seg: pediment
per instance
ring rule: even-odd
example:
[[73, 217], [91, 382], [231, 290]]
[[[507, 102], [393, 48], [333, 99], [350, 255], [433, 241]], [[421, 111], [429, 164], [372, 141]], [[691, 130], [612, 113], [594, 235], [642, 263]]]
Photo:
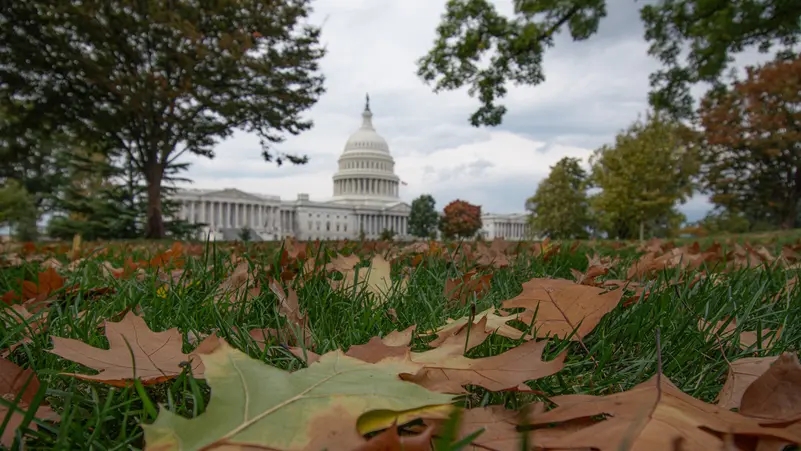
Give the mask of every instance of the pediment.
[[399, 202], [399, 203], [389, 206], [386, 210], [386, 211], [397, 212], [410, 212], [411, 210], [411, 206], [403, 202]]
[[230, 188], [221, 190], [210, 192], [204, 196], [211, 196], [218, 197], [226, 199], [235, 200], [246, 200], [256, 202], [264, 202], [265, 199], [239, 190], [234, 188]]

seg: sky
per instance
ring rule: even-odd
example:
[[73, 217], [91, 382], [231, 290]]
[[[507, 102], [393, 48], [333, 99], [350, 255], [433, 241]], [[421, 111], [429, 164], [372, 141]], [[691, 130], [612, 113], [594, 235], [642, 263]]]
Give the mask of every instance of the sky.
[[[439, 210], [455, 198], [481, 205], [483, 213], [523, 213], [524, 205], [555, 162], [568, 155], [586, 161], [593, 150], [614, 140], [614, 135], [647, 111], [648, 75], [660, 67], [658, 61], [648, 55], [638, 11], [642, 3], [631, 0], [609, 0], [608, 15], [602, 22], [598, 34], [586, 41], [574, 42], [564, 32], [544, 57], [545, 82], [536, 86], [512, 87], [503, 102], [509, 109], [501, 126], [489, 128], [473, 128], [468, 118], [480, 104], [463, 90], [436, 94], [416, 74], [416, 60], [425, 55], [434, 42], [436, 28], [445, 9], [445, 0], [315, 0], [311, 22], [322, 26], [322, 41], [329, 51], [321, 63], [327, 91], [308, 113], [315, 127], [276, 146], [277, 151], [309, 155], [309, 164], [298, 166], [264, 162], [257, 136], [239, 132], [216, 146], [214, 160], [191, 156], [181, 159], [192, 164], [187, 174], [193, 188], [218, 189], [231, 187], [250, 192], [276, 195], [291, 201], [300, 193], [308, 193], [313, 200], [326, 200], [332, 196], [332, 176], [348, 136], [360, 127], [365, 94], [369, 92], [374, 127], [388, 142], [396, 164], [396, 173], [407, 185], [401, 187], [401, 199], [409, 203], [422, 193], [433, 194]], [[680, 207], [690, 221], [701, 218], [710, 207], [705, 197], [698, 195]], [[511, 12], [512, 0], [495, 0], [501, 11]], [[744, 64], [754, 60], [747, 55]]]

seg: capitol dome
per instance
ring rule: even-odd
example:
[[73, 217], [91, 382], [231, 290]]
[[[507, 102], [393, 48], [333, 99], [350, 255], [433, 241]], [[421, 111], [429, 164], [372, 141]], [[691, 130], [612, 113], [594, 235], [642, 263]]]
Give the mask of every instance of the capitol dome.
[[381, 204], [399, 202], [399, 179], [394, 172], [394, 160], [391, 155], [387, 141], [375, 130], [372, 121], [373, 114], [370, 109], [369, 96], [366, 96], [365, 108], [362, 114], [362, 126], [352, 134], [346, 142], [342, 153], [338, 161], [338, 170], [333, 177], [333, 196], [332, 201], [336, 202], [356, 204]]

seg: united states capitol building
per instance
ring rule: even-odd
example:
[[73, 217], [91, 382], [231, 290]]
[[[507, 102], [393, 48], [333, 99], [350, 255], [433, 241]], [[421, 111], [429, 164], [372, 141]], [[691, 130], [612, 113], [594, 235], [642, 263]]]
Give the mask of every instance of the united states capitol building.
[[[308, 194], [300, 193], [295, 200], [283, 200], [278, 196], [251, 193], [232, 188], [219, 190], [181, 189], [171, 196], [182, 205], [178, 216], [194, 224], [203, 224], [202, 235], [212, 240], [238, 240], [242, 229], [249, 228], [253, 240], [281, 240], [289, 236], [299, 240], [333, 240], [356, 239], [363, 235], [367, 239], [378, 239], [384, 230], [392, 231], [396, 239], [412, 239], [407, 226], [411, 207], [399, 198], [400, 179], [395, 173], [395, 164], [387, 142], [374, 128], [368, 99], [362, 117], [362, 125], [348, 139], [338, 160], [338, 169], [333, 176], [333, 197], [324, 201], [311, 200]], [[530, 237], [525, 214], [498, 215], [486, 214], [482, 216], [483, 227], [482, 233], [486, 239], [501, 237], [511, 240], [520, 240]]]

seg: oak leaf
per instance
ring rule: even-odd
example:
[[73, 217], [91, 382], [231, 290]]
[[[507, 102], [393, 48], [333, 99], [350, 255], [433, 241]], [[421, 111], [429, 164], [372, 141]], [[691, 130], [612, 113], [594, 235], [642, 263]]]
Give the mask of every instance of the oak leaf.
[[[490, 309], [477, 313], [474, 317], [474, 321], [480, 321], [486, 317], [484, 333], [494, 333], [501, 336], [515, 340], [520, 339], [531, 340], [533, 336], [509, 325], [509, 321], [518, 320], [519, 314], [509, 314], [503, 311], [494, 312], [494, 309]], [[428, 343], [432, 348], [438, 346], [449, 337], [458, 333], [466, 327], [470, 320], [469, 315], [458, 319], [447, 318], [446, 324], [430, 332], [420, 335], [424, 337], [434, 335], [438, 336], [434, 340]]]
[[531, 437], [532, 444], [547, 449], [593, 448], [602, 451], [610, 451], [622, 449], [640, 449], [674, 451], [678, 440], [686, 445], [677, 449], [723, 450], [724, 440], [721, 435], [766, 437], [781, 439], [795, 443], [801, 441], [801, 436], [786, 430], [762, 426], [759, 421], [703, 402], [686, 394], [679, 389], [665, 376], [657, 374], [649, 380], [638, 385], [627, 391], [604, 396], [574, 395], [555, 396], [550, 400], [559, 407], [542, 414], [533, 416], [528, 423], [532, 425], [545, 425], [606, 415], [606, 419], [597, 421], [566, 435], [558, 427], [551, 429], [538, 429]]
[[[399, 375], [402, 379], [414, 382], [432, 390], [448, 393], [466, 393], [463, 385], [479, 385], [491, 391], [531, 391], [523, 382], [555, 374], [562, 369], [566, 351], [549, 361], [542, 361], [542, 353], [547, 343], [530, 341], [495, 356], [472, 359], [464, 356], [464, 352], [478, 346], [488, 338], [489, 334], [485, 332], [487, 317], [472, 326], [469, 333], [467, 327], [454, 335], [450, 336], [434, 349], [421, 352], [412, 352], [410, 347], [389, 336], [385, 338], [373, 337], [366, 344], [353, 346], [345, 354], [370, 363], [395, 363], [400, 370]], [[290, 351], [301, 359], [306, 358], [308, 363], [315, 361], [319, 356], [306, 350], [295, 348]]]
[[444, 297], [450, 301], [454, 301], [461, 305], [465, 305], [472, 297], [481, 298], [490, 290], [490, 283], [493, 277], [493, 273], [478, 275], [476, 271], [469, 271], [462, 276], [452, 279], [447, 279], [444, 288]]
[[624, 292], [619, 289], [610, 291], [590, 286], [577, 284], [571, 280], [534, 278], [524, 283], [521, 294], [502, 303], [502, 307], [507, 309], [523, 307], [527, 310], [519, 314], [519, 319], [529, 325], [533, 319], [537, 337], [558, 336], [565, 338], [576, 329], [576, 333], [571, 336], [571, 340], [580, 340], [594, 329], [605, 315], [613, 310], [619, 303]]
[[[7, 401], [16, 405], [22, 412], [15, 410], [11, 412], [5, 428], [0, 434], [0, 445], [11, 448], [17, 429], [21, 426], [27, 409], [33, 401], [40, 387], [40, 382], [31, 368], [23, 369], [15, 364], [3, 358], [0, 358], [0, 397]], [[40, 419], [57, 420], [58, 416], [47, 405], [41, 404], [37, 409], [35, 416]], [[6, 421], [10, 409], [4, 404], [0, 404], [0, 426]], [[36, 423], [30, 422], [27, 427], [32, 430], [37, 430]]]
[[54, 347], [49, 352], [101, 372], [96, 375], [90, 375], [75, 373], [62, 373], [81, 379], [101, 382], [113, 386], [128, 386], [133, 379], [139, 378], [144, 385], [156, 384], [179, 376], [188, 361], [194, 376], [198, 378], [203, 377], [202, 363], [194, 353], [185, 354], [181, 351], [183, 337], [176, 327], [160, 332], [154, 332], [148, 327], [143, 318], [130, 311], [118, 322], [104, 321], [105, 334], [109, 342], [109, 350], [93, 347], [79, 340], [52, 336]]
[[[328, 279], [333, 290], [350, 290], [357, 286], [364, 286], [366, 290], [374, 295], [379, 304], [384, 302], [393, 285], [391, 277], [391, 263], [385, 259], [380, 254], [376, 254], [371, 260], [370, 267], [352, 268], [343, 272], [343, 278], [339, 280]], [[398, 289], [402, 291], [405, 290], [407, 280], [404, 278], [399, 282]]]
[[752, 357], [737, 359], [730, 363], [726, 380], [722, 388], [717, 397], [717, 405], [722, 408], [726, 409], [739, 408], [743, 394], [748, 387], [753, 382], [770, 368], [771, 364], [776, 361], [777, 356], [769, 357]]
[[[204, 413], [192, 419], [186, 419], [163, 408], [153, 424], [144, 425], [146, 450], [191, 450], [223, 448], [252, 448], [289, 450], [309, 449], [312, 445], [326, 443], [329, 450], [353, 450], [353, 436], [382, 430], [396, 423], [402, 424], [417, 418], [444, 418], [451, 412], [453, 397], [432, 392], [420, 386], [398, 380], [398, 369], [391, 363], [371, 364], [343, 355], [340, 350], [328, 353], [307, 368], [290, 373], [251, 358], [222, 341], [211, 353], [199, 354], [206, 369], [206, 378], [211, 390], [211, 398]], [[346, 439], [327, 441], [338, 432]]]
[[740, 404], [739, 412], [745, 416], [771, 420], [785, 420], [796, 419], [801, 420], [801, 365], [796, 354], [792, 353], [782, 353], [769, 367], [765, 372], [757, 377], [744, 391]]

